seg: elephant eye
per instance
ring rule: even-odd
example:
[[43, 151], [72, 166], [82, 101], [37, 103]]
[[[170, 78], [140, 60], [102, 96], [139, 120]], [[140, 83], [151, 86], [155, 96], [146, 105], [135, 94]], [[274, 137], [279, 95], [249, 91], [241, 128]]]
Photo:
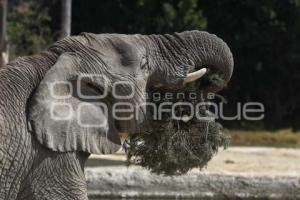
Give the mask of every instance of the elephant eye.
[[147, 58], [145, 57], [144, 56], [141, 60], [140, 67], [146, 77], [148, 77], [150, 73], [150, 71]]
[[143, 71], [144, 70], [147, 68], [147, 58], [145, 56], [141, 59], [140, 66]]

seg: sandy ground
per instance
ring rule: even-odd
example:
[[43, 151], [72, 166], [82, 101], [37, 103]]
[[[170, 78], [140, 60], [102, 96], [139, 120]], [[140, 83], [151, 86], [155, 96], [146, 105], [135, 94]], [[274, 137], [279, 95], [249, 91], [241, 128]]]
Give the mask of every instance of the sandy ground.
[[[227, 173], [239, 173], [243, 174], [246, 173], [250, 175], [280, 175], [284, 176], [289, 175], [296, 176], [300, 176], [300, 149], [275, 148], [257, 147], [231, 147], [227, 149], [219, 151], [219, 152], [208, 164], [207, 168], [202, 170], [203, 172], [222, 173], [226, 174]], [[119, 152], [112, 155], [92, 155], [90, 159], [87, 164], [87, 166], [94, 166], [125, 165], [126, 156], [123, 152]]]

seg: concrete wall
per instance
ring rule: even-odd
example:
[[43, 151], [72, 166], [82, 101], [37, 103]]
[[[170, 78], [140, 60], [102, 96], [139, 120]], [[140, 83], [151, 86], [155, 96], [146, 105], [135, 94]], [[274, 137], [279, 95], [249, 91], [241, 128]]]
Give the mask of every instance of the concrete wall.
[[86, 176], [88, 183], [88, 189], [90, 198], [103, 197], [172, 197], [177, 197], [209, 199], [285, 199], [300, 199], [300, 175], [282, 176], [251, 175], [244, 173], [221, 173], [201, 172], [195, 170], [183, 176], [165, 177], [149, 173], [147, 170], [134, 166], [129, 168], [122, 166], [110, 166], [108, 167], [90, 167], [86, 168]]

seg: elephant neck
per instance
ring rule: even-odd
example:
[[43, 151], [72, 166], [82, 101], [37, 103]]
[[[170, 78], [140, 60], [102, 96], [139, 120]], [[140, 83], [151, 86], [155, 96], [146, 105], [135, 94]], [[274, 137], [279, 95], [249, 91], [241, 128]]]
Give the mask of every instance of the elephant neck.
[[0, 149], [0, 163], [4, 163], [0, 169], [0, 196], [4, 196], [5, 199], [14, 199], [23, 178], [29, 169], [32, 162], [33, 153], [32, 142], [33, 139], [27, 129], [26, 108], [28, 100], [47, 70], [55, 60], [55, 56], [47, 52], [35, 56], [20, 58], [0, 69]]
[[87, 199], [87, 189], [84, 172], [84, 164], [88, 157], [88, 156], [81, 152], [54, 153], [50, 150], [46, 149], [42, 149], [39, 154], [34, 161], [33, 165], [28, 176], [22, 183], [20, 188], [20, 192], [17, 199], [59, 199], [70, 200], [75, 198], [78, 199]]

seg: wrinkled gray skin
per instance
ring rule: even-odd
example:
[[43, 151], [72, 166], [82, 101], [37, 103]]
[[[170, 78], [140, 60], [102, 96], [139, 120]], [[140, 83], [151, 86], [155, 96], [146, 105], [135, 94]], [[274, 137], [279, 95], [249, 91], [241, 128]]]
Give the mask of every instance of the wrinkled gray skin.
[[[85, 33], [74, 37], [70, 37], [55, 43], [46, 51], [34, 56], [18, 58], [0, 70], [0, 195], [0, 199], [87, 199], [87, 191], [84, 173], [84, 164], [91, 153], [102, 154], [114, 153], [120, 146], [119, 132], [133, 132], [143, 120], [143, 114], [137, 121], [133, 120], [124, 122], [113, 120], [110, 115], [105, 117], [100, 109], [94, 103], [102, 100], [110, 105], [121, 100], [110, 97], [100, 100], [88, 100], [80, 98], [75, 90], [67, 102], [72, 104], [74, 110], [80, 102], [85, 102], [90, 106], [81, 113], [87, 121], [95, 118], [106, 122], [106, 126], [99, 128], [82, 128], [77, 124], [75, 114], [71, 119], [63, 121], [55, 121], [49, 117], [49, 105], [56, 102], [62, 102], [50, 96], [49, 84], [56, 81], [70, 81], [74, 87], [79, 76], [86, 74], [97, 74], [105, 77], [106, 85], [102, 79], [88, 77], [82, 80], [82, 92], [88, 95], [100, 94], [103, 86], [111, 88], [114, 81], [123, 80], [133, 83], [135, 87], [135, 96], [127, 101], [138, 105], [145, 102], [145, 93], [150, 90], [180, 90], [183, 86], [183, 81], [188, 73], [207, 65], [211, 73], [217, 73], [228, 83], [233, 69], [233, 59], [229, 48], [223, 41], [214, 35], [198, 31], [191, 31], [170, 35], [132, 35], [102, 34], [98, 35]], [[54, 91], [60, 95], [66, 94], [68, 88], [63, 85], [58, 85]], [[221, 89], [213, 85], [206, 85], [204, 90], [217, 91]], [[128, 88], [121, 86], [119, 92], [124, 94], [128, 93]], [[53, 109], [60, 115], [64, 115], [64, 109]], [[141, 113], [145, 114], [145, 110], [141, 109]]]

